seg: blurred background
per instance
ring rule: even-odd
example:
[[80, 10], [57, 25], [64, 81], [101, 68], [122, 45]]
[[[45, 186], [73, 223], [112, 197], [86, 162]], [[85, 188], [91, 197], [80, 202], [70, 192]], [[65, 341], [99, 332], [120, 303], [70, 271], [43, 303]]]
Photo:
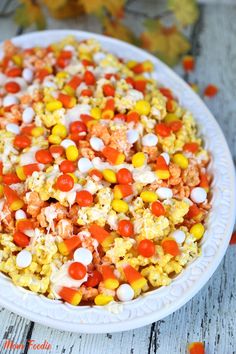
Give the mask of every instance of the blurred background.
[[190, 38], [192, 34], [192, 28], [199, 18], [199, 6], [195, 0], [155, 0], [70, 0], [1, 0], [1, 5], [0, 9], [3, 29], [4, 29], [8, 17], [12, 17], [12, 26], [18, 28], [18, 34], [24, 31], [41, 30], [48, 28], [66, 28], [81, 29], [89, 31], [103, 33], [109, 36], [115, 37], [139, 46], [150, 51], [167, 63], [172, 66], [176, 64], [183, 54], [191, 53], [191, 47]]

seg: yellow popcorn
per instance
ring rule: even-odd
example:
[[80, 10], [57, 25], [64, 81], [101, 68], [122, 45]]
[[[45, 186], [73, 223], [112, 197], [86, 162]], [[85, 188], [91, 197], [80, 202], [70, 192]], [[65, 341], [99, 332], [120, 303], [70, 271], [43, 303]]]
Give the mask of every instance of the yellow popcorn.
[[171, 205], [167, 206], [168, 216], [169, 220], [174, 224], [178, 224], [182, 223], [184, 219], [183, 218], [188, 212], [189, 208], [189, 204], [184, 201], [180, 201], [175, 199], [173, 199]]

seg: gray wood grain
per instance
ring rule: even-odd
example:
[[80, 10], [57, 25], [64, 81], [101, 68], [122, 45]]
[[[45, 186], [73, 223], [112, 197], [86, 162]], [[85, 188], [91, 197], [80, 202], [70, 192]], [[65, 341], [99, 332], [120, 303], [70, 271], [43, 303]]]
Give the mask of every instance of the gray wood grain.
[[[91, 354], [124, 354], [128, 353], [141, 354], [151, 353], [164, 354], [181, 354], [186, 352], [186, 343], [193, 341], [204, 341], [206, 345], [206, 353], [211, 354], [236, 354], [236, 346], [235, 332], [236, 324], [236, 281], [235, 266], [236, 246], [230, 246], [223, 261], [211, 279], [197, 295], [182, 308], [166, 318], [151, 325], [136, 330], [111, 334], [97, 335], [75, 334], [54, 330], [31, 322], [13, 314], [4, 309], [0, 309], [0, 354], [3, 350], [2, 346], [6, 338], [18, 343], [26, 343], [27, 338], [31, 337], [38, 343], [42, 343], [45, 339], [52, 345], [52, 349], [46, 352], [54, 354]], [[235, 0], [206, 0], [213, 5], [202, 5], [202, 16], [192, 37], [193, 43], [193, 53], [197, 59], [196, 71], [187, 78], [191, 82], [197, 82], [202, 88], [209, 83], [216, 84], [220, 89], [218, 96], [206, 102], [224, 131], [232, 153], [236, 159], [236, 126], [235, 121], [236, 103], [235, 99], [236, 85], [236, 47], [235, 43], [236, 27], [236, 7]], [[93, 17], [83, 18], [73, 20], [63, 21], [48, 20], [48, 28], [77, 28], [97, 32], [102, 31], [99, 24]], [[16, 33], [16, 26], [7, 19], [0, 19], [0, 40], [11, 37]], [[155, 1], [145, 2], [138, 0], [129, 2], [131, 9], [136, 8], [140, 11], [146, 11], [147, 14], [154, 14]], [[127, 20], [136, 31], [140, 31], [140, 26], [135, 15], [130, 13]], [[4, 351], [8, 354], [19, 354], [20, 350]], [[183, 76], [182, 68], [178, 66], [175, 70]], [[35, 354], [35, 350], [26, 350], [23, 353]], [[205, 0], [199, 1], [205, 4]], [[224, 5], [230, 3], [235, 5]]]

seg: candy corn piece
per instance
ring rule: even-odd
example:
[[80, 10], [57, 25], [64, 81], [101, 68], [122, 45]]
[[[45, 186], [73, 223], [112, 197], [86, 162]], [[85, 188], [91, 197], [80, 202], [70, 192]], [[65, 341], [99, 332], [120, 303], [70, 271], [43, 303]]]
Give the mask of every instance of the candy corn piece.
[[76, 102], [76, 98], [69, 95], [63, 94], [64, 93], [59, 93], [58, 99], [63, 105], [63, 107], [69, 109], [75, 106]]
[[18, 166], [16, 169], [16, 173], [18, 177], [21, 181], [25, 181], [27, 177], [32, 175], [34, 171], [40, 171], [39, 167], [37, 163], [32, 163], [34, 164], [30, 164], [22, 166]]
[[92, 224], [91, 226], [90, 224], [89, 230], [93, 238], [94, 238], [104, 247], [102, 248], [107, 248], [113, 241], [114, 240], [114, 236], [103, 228], [104, 227], [99, 226], [96, 224]]
[[80, 117], [83, 123], [89, 128], [91, 125], [96, 123], [96, 120], [91, 116], [87, 114], [81, 114]]
[[127, 184], [120, 184], [115, 186], [113, 192], [115, 200], [116, 199], [120, 199], [124, 198], [133, 194], [133, 189], [131, 185]]
[[75, 76], [66, 84], [69, 86], [74, 90], [76, 90], [77, 87], [81, 84], [82, 80], [83, 79], [77, 76]]
[[189, 354], [203, 354], [205, 353], [204, 344], [201, 342], [192, 342], [194, 343], [190, 343], [188, 347], [189, 351]]
[[58, 249], [61, 254], [66, 256], [70, 254], [70, 252], [77, 248], [81, 243], [81, 241], [79, 237], [78, 236], [74, 236], [70, 238], [63, 241], [59, 243], [58, 244]]
[[137, 291], [143, 288], [147, 283], [147, 281], [136, 269], [129, 265], [126, 265], [123, 270], [126, 278], [129, 284], [130, 284], [134, 291]]
[[108, 99], [106, 102], [105, 106], [102, 112], [102, 119], [112, 119], [114, 116], [115, 104], [114, 99]]
[[209, 192], [209, 184], [208, 179], [206, 174], [201, 174], [200, 177], [200, 182], [199, 187], [200, 187], [204, 188], [207, 193]]
[[183, 69], [187, 72], [193, 71], [195, 67], [195, 61], [194, 57], [190, 55], [185, 55], [182, 61], [182, 63]]
[[31, 220], [25, 219], [19, 219], [21, 220], [17, 220], [16, 225], [16, 229], [21, 232], [24, 233], [30, 230], [34, 230], [34, 224]]
[[109, 303], [114, 300], [113, 296], [101, 294], [100, 294], [95, 297], [94, 301], [97, 306], [104, 306], [108, 304]]
[[169, 169], [167, 164], [163, 156], [162, 157], [161, 155], [157, 157], [156, 164], [156, 175], [157, 175], [159, 179], [168, 179], [170, 176]]
[[107, 146], [102, 150], [102, 152], [103, 154], [107, 160], [107, 161], [113, 165], [117, 165], [122, 164], [125, 160], [125, 155], [117, 150], [111, 147]]
[[107, 265], [103, 265], [101, 268], [101, 272], [103, 277], [104, 284], [107, 289], [112, 289], [112, 290], [116, 289], [119, 285], [119, 281], [116, 278], [114, 274], [113, 269], [111, 266]]
[[181, 253], [180, 252], [177, 242], [174, 239], [167, 237], [162, 240], [161, 245], [163, 249], [165, 254], [167, 254], [167, 253], [173, 256], [177, 256]]
[[7, 203], [8, 204], [11, 211], [15, 211], [22, 208], [24, 204], [24, 203], [19, 197], [17, 193], [8, 186], [6, 184], [3, 188], [3, 193], [6, 199]]
[[201, 221], [200, 220], [202, 216], [202, 212], [198, 207], [196, 204], [194, 204], [190, 206], [187, 215], [186, 215], [188, 219], [193, 219], [197, 221]]
[[80, 291], [67, 287], [62, 287], [60, 291], [59, 292], [59, 296], [66, 302], [70, 304], [75, 306], [79, 305], [80, 302], [82, 298], [82, 295]]

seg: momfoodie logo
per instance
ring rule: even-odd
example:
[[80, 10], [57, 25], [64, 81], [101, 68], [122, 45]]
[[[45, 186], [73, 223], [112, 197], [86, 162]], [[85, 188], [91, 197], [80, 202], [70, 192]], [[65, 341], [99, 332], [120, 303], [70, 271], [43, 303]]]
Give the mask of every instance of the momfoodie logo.
[[27, 341], [27, 344], [21, 343], [17, 343], [11, 340], [7, 340], [9, 339], [5, 340], [3, 347], [5, 349], [12, 349], [18, 350], [16, 349], [23, 350], [24, 350], [26, 346], [30, 349], [35, 350], [48, 350], [52, 348], [51, 344], [46, 341], [46, 340], [42, 343], [37, 343], [35, 340], [31, 339]]

